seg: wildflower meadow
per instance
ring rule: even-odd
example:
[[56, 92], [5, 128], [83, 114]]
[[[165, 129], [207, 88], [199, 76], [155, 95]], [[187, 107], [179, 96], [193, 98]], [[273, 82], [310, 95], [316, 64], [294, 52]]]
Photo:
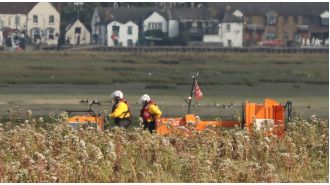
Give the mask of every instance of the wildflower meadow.
[[119, 128], [101, 131], [91, 127], [87, 128], [73, 129], [65, 123], [65, 118], [61, 117], [49, 123], [41, 119], [31, 119], [19, 124], [2, 123], [0, 127], [0, 182], [116, 182], [328, 182], [329, 175], [328, 170], [329, 132], [328, 121], [314, 119], [310, 121], [302, 120], [297, 118], [287, 124], [286, 135], [281, 138], [274, 136], [265, 136], [256, 131], [251, 134], [247, 131], [240, 128], [228, 129], [209, 128], [202, 132], [194, 132], [190, 138], [177, 135], [161, 136], [155, 133], [151, 134], [141, 128], [137, 127], [126, 130]]

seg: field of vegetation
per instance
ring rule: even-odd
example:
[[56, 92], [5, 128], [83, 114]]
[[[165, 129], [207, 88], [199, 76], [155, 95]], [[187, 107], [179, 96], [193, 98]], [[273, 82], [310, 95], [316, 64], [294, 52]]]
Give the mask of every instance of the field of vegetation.
[[190, 52], [178, 53], [174, 52], [162, 53], [129, 53], [85, 52], [50, 52], [12, 53], [0, 52], [0, 117], [8, 119], [7, 109], [16, 109], [16, 106], [25, 110], [31, 109], [36, 115], [46, 115], [50, 112], [60, 113], [66, 109], [83, 107], [77, 103], [82, 99], [99, 99], [103, 104], [99, 109], [110, 110], [109, 96], [111, 92], [117, 89], [121, 89], [130, 103], [134, 112], [138, 112], [141, 106], [136, 104], [138, 99], [143, 93], [147, 93], [159, 103], [165, 115], [176, 116], [184, 114], [187, 109], [183, 99], [189, 95], [192, 74], [199, 72], [199, 77], [198, 81], [205, 97], [199, 102], [200, 106], [194, 108], [195, 113], [213, 118], [239, 110], [223, 110], [213, 105], [229, 105], [232, 101], [235, 105], [239, 105], [246, 100], [260, 102], [265, 98], [272, 98], [283, 103], [289, 100], [293, 101], [295, 111], [307, 118], [314, 115], [324, 118], [328, 117], [328, 91], [329, 63], [327, 54], [312, 54], [308, 53], [284, 54], [249, 53], [216, 53]]
[[[328, 120], [329, 104], [329, 54], [321, 54], [207, 53], [117, 53], [95, 52], [50, 52], [14, 53], [0, 52], [0, 182], [329, 182], [329, 125]], [[256, 131], [252, 134], [238, 128], [224, 130], [211, 128], [201, 133], [194, 132], [190, 138], [179, 136], [161, 136], [144, 131], [135, 124], [127, 130], [115, 128], [103, 132], [90, 128], [74, 130], [65, 124], [66, 116], [60, 113], [67, 109], [80, 109], [86, 106], [77, 103], [82, 99], [99, 99], [102, 103], [95, 111], [107, 113], [111, 107], [109, 94], [113, 91], [119, 89], [123, 91], [131, 106], [135, 121], [141, 107], [135, 103], [142, 94], [147, 93], [157, 101], [165, 116], [183, 116], [187, 108], [183, 99], [189, 95], [192, 73], [200, 73], [198, 81], [205, 97], [193, 107], [193, 111], [203, 119], [223, 118], [229, 115], [229, 120], [238, 111], [242, 101], [262, 102], [264, 98], [272, 98], [282, 103], [292, 100], [295, 118], [288, 124], [285, 137], [265, 136]], [[222, 110], [221, 106], [235, 103], [233, 108]]]
[[189, 138], [178, 136], [161, 136], [144, 131], [138, 127], [128, 131], [116, 128], [103, 132], [90, 128], [75, 130], [65, 124], [65, 116], [61, 116], [48, 123], [41, 118], [28, 120], [14, 127], [9, 123], [0, 125], [0, 182], [116, 182], [265, 182], [329, 182], [329, 162], [328, 158], [329, 144], [329, 131], [328, 122], [316, 119], [310, 121], [294, 119], [287, 127], [286, 135], [281, 138], [273, 136], [264, 136], [255, 130], [252, 135], [239, 128], [223, 130], [209, 128], [205, 131], [200, 133], [196, 132]]
[[147, 83], [146, 89], [153, 88], [174, 88], [175, 85], [191, 85], [190, 78], [193, 73], [200, 72], [200, 80], [202, 85], [239, 85], [256, 86], [263, 83], [295, 83], [296, 85], [307, 84], [328, 84], [328, 54], [286, 54], [242, 53], [172, 53], [117, 53], [95, 52], [37, 52], [35, 53], [24, 53], [20, 54], [6, 53], [0, 53], [1, 63], [0, 75], [1, 73], [0, 84], [104, 84], [127, 83]]

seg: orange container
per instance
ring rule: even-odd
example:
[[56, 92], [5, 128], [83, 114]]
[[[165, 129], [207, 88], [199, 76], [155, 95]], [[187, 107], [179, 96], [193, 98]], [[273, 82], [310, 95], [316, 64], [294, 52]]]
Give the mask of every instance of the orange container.
[[[265, 99], [264, 104], [259, 104], [246, 102], [244, 109], [245, 117], [245, 125], [250, 132], [252, 132], [252, 127], [255, 123], [256, 128], [260, 129], [268, 124], [272, 128], [265, 134], [269, 135], [274, 134], [279, 136], [283, 136], [285, 128], [284, 106], [273, 100], [269, 99]], [[174, 133], [176, 133], [178, 129], [187, 132], [187, 130], [196, 130], [201, 131], [209, 127], [226, 127], [228, 128], [241, 125], [239, 121], [204, 121], [199, 119], [199, 117], [194, 114], [188, 114], [183, 118], [160, 118], [158, 121], [156, 130], [158, 134], [163, 135], [168, 135]]]

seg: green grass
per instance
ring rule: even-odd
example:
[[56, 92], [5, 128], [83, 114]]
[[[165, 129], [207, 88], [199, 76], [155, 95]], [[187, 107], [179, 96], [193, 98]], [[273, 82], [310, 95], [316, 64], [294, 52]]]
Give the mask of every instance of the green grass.
[[44, 52], [40, 53], [23, 53], [19, 54], [7, 53], [0, 53], [0, 84], [52, 84], [56, 83], [61, 84], [106, 84], [139, 82], [160, 83], [174, 85], [190, 85], [190, 78], [193, 73], [200, 72], [200, 83], [204, 85], [229, 85], [227, 84], [253, 86], [264, 83], [297, 83], [320, 84], [328, 84], [328, 55], [324, 54], [237, 54], [209, 53], [149, 53], [145, 54], [125, 53], [111, 53], [99, 52], [95, 53], [85, 52], [76, 53], [54, 52]]
[[[328, 54], [280, 54], [248, 53], [203, 53], [193, 52], [177, 53], [173, 52], [165, 53], [143, 53], [71, 52], [50, 52], [12, 53], [0, 52], [0, 114], [5, 116], [8, 109], [17, 106], [32, 110], [37, 114], [48, 114], [51, 110], [58, 113], [68, 108], [80, 108], [77, 102], [81, 99], [98, 99], [104, 102], [109, 102], [109, 94], [116, 89], [122, 90], [136, 113], [140, 109], [140, 105], [134, 104], [143, 93], [149, 93], [159, 104], [166, 115], [172, 116], [183, 115], [186, 111], [184, 99], [188, 96], [191, 86], [191, 77], [194, 73], [199, 72], [198, 82], [202, 89], [204, 96], [200, 102], [202, 106], [194, 108], [194, 112], [203, 116], [215, 118], [219, 116], [233, 114], [234, 110], [225, 111], [213, 106], [214, 102], [220, 104], [229, 104], [233, 102], [237, 105], [246, 100], [260, 102], [265, 98], [272, 98], [284, 103], [288, 100], [293, 101], [295, 109], [306, 118], [314, 114], [324, 117], [328, 117], [328, 87], [329, 67]], [[105, 103], [101, 108], [109, 110], [112, 105]]]

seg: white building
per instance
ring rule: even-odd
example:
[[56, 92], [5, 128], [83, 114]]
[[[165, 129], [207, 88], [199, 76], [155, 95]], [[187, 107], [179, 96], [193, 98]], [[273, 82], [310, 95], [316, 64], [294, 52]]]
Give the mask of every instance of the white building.
[[164, 16], [163, 16], [157, 12], [153, 12], [152, 14], [145, 19], [144, 18], [143, 25], [143, 32], [145, 32], [149, 30], [160, 30], [164, 33], [167, 33], [168, 31], [168, 26], [167, 21]]
[[320, 14], [321, 20], [321, 24], [325, 26], [328, 26], [329, 24], [329, 11], [324, 11], [324, 12]]
[[86, 45], [91, 43], [91, 37], [90, 32], [86, 27], [80, 20], [77, 20], [73, 23], [68, 25], [66, 28], [65, 40], [70, 42], [69, 43], [69, 44], [76, 45]]
[[27, 16], [19, 13], [20, 14], [0, 14], [0, 27], [3, 28], [7, 28], [19, 30], [26, 30], [26, 28]]
[[59, 27], [60, 29], [60, 15], [59, 13], [51, 3], [45, 2], [40, 2], [35, 5], [29, 12], [27, 18], [28, 18], [27, 23], [27, 33], [30, 37], [32, 39], [32, 43], [37, 43], [40, 38], [41, 43], [43, 43], [49, 45], [57, 45], [60, 32]]
[[228, 14], [226, 14], [222, 21], [219, 25], [219, 31], [218, 33], [220, 38], [220, 42], [222, 43], [224, 47], [242, 47], [243, 45], [243, 23], [241, 18], [234, 15]]
[[0, 2], [0, 26], [4, 29], [18, 33], [22, 33], [26, 35], [31, 38], [32, 43], [38, 43], [50, 45], [56, 45], [58, 41], [60, 21], [60, 14], [51, 3], [45, 2], [35, 3], [37, 2]]
[[0, 29], [5, 29], [3, 28], [17, 30], [23, 31], [21, 30], [26, 30], [27, 26], [27, 16], [28, 12], [38, 3], [31, 2], [27, 3], [7, 2], [5, 3], [1, 2], [0, 5]]
[[179, 33], [183, 33], [187, 35], [191, 41], [202, 41], [205, 36], [207, 41], [210, 36], [217, 35], [217, 28], [219, 21], [211, 16], [209, 12], [204, 8], [171, 8], [167, 10], [168, 26], [168, 33], [169, 37], [174, 37], [179, 35]]
[[178, 36], [179, 32], [179, 20], [171, 19], [169, 19], [168, 24], [168, 35], [170, 38]]
[[221, 41], [221, 39], [219, 35], [217, 34], [206, 34], [204, 35], [203, 36], [203, 42], [208, 43], [220, 43]]
[[123, 47], [131, 46], [135, 46], [138, 39], [139, 34], [139, 30], [138, 25], [131, 21], [128, 21], [128, 22], [124, 24], [117, 21], [112, 21], [112, 22], [108, 24], [107, 29], [108, 38], [107, 39], [107, 46], [111, 47], [114, 46], [125, 46]]
[[[112, 46], [113, 41], [109, 40], [109, 36], [107, 28], [111, 23], [115, 24], [114, 21], [123, 25], [128, 23], [132, 26], [135, 27], [134, 24], [138, 26], [138, 33], [141, 33], [143, 30], [143, 21], [152, 14], [155, 10], [155, 8], [141, 7], [135, 7], [131, 8], [127, 7], [107, 8], [97, 7], [94, 11], [91, 22], [92, 44], [100, 45], [104, 45], [104, 46], [108, 45]], [[121, 39], [128, 38], [132, 39], [134, 46], [136, 36], [134, 32], [133, 35], [129, 35], [125, 36], [121, 35]], [[127, 40], [122, 42], [121, 42], [123, 46], [127, 44]], [[120, 30], [126, 29], [125, 27]], [[130, 21], [133, 23], [129, 23]]]

